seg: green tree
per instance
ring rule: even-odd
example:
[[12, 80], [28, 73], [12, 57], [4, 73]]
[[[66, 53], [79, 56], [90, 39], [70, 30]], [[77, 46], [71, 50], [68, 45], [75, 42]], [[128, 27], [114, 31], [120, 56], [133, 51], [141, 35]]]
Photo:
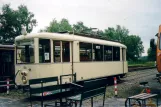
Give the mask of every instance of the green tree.
[[[80, 21], [78, 22], [77, 23], [73, 25], [74, 32], [77, 33], [81, 34], [85, 34], [89, 36], [96, 37], [103, 37], [104, 34], [103, 31], [96, 28], [93, 28], [85, 26], [83, 22]], [[94, 30], [95, 30], [95, 31], [94, 32]]]
[[60, 28], [60, 31], [72, 31], [72, 27], [68, 21], [67, 19], [62, 19], [59, 24]]
[[156, 46], [155, 39], [151, 39], [150, 42], [150, 47], [147, 52], [148, 54], [148, 59], [151, 61], [156, 61]]
[[77, 23], [73, 25], [74, 31], [74, 32], [79, 33], [87, 33], [91, 32], [91, 28], [90, 30], [87, 26], [85, 26], [83, 22], [79, 21], [81, 22], [77, 22]]
[[127, 59], [130, 60], [138, 60], [138, 59], [144, 51], [144, 48], [140, 37], [135, 35], [131, 35], [127, 36], [124, 43], [127, 47]]
[[130, 60], [136, 60], [142, 55], [140, 54], [144, 52], [144, 48], [142, 44], [141, 38], [139, 36], [133, 35], [129, 35], [129, 33], [128, 29], [124, 28], [126, 27], [120, 27], [122, 26], [118, 25], [117, 24], [116, 29], [112, 27], [108, 27], [110, 28], [104, 30], [104, 36], [103, 34], [104, 38], [105, 38], [109, 40], [112, 40], [120, 42], [126, 45], [127, 47], [127, 59]]
[[109, 40], [115, 40], [116, 39], [115, 36], [116, 35], [115, 32], [116, 32], [114, 28], [110, 27], [109, 28], [104, 30], [104, 36], [103, 34], [104, 38], [105, 38]]
[[0, 14], [0, 25], [1, 23], [0, 30], [0, 42], [2, 43], [9, 42], [13, 42], [15, 37], [21, 34], [22, 25], [23, 26], [25, 27], [27, 32], [30, 33], [33, 29], [33, 28], [37, 23], [35, 18], [34, 20], [34, 15], [33, 13], [28, 11], [27, 7], [23, 5], [20, 5], [17, 10], [13, 10], [10, 6], [11, 5], [7, 4], [2, 6], [2, 12]]
[[72, 27], [67, 19], [62, 19], [59, 23], [58, 21], [54, 19], [54, 20], [50, 22], [50, 25], [43, 30], [42, 28], [40, 31], [41, 32], [45, 31], [50, 32], [61, 32], [68, 31], [72, 31]]
[[117, 29], [110, 27], [107, 29], [105, 29], [104, 34], [104, 35], [107, 39], [112, 40], [118, 41], [124, 43], [126, 39], [126, 37], [127, 37], [129, 33], [128, 29], [127, 29], [124, 27], [119, 26], [121, 25], [117, 25], [116, 28]]
[[80, 21], [73, 25], [73, 28], [72, 26], [69, 22], [68, 20], [63, 18], [59, 23], [56, 19], [55, 19], [50, 22], [49, 26], [48, 26], [44, 29], [40, 29], [39, 32], [63, 32], [67, 31], [76, 33], [77, 35], [77, 33], [82, 34], [87, 34], [92, 35], [94, 36], [98, 34], [103, 35], [103, 31], [99, 30], [95, 31], [93, 31], [93, 28], [88, 27], [84, 25], [84, 23]]

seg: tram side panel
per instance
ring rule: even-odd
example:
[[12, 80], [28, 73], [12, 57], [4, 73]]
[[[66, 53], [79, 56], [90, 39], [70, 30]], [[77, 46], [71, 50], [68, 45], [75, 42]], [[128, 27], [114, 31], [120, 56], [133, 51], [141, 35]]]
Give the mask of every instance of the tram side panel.
[[123, 68], [123, 74], [129, 73], [128, 72], [128, 64], [126, 60], [126, 49], [123, 48], [122, 51], [123, 51], [122, 54]]
[[[102, 77], [106, 77], [110, 76], [123, 74], [123, 70], [122, 61], [115, 61], [111, 62], [86, 62], [74, 63], [74, 70], [77, 74], [77, 80], [84, 80], [89, 79]], [[125, 66], [124, 71], [124, 73], [128, 73], [127, 72], [126, 66], [127, 64], [125, 61], [124, 68]]]
[[[26, 85], [28, 84], [28, 80], [30, 79], [41, 78], [52, 77], [57, 76], [59, 77], [61, 75], [71, 74], [71, 63], [48, 63], [50, 64], [44, 63], [46, 64], [32, 64], [24, 65], [24, 66], [21, 64], [18, 65], [18, 63], [15, 68], [17, 74], [16, 76], [16, 80], [15, 80], [18, 86], [19, 85]], [[23, 79], [26, 79], [27, 81], [27, 83], [23, 84]], [[26, 76], [23, 75], [24, 71], [26, 74]], [[63, 80], [65, 81], [69, 81], [69, 77], [67, 80]]]
[[124, 63], [124, 70], [123, 68], [124, 72], [123, 71], [124, 74], [128, 73], [128, 65], [127, 61], [122, 62]]
[[[38, 67], [37, 65], [31, 64], [26, 64], [28, 65], [24, 64], [16, 64], [15, 67], [15, 81], [16, 85], [20, 86], [23, 85], [27, 85], [28, 84], [28, 80], [31, 79], [38, 78], [39, 77], [39, 73], [35, 67], [37, 66]], [[31, 71], [28, 70], [31, 69]]]
[[77, 80], [84, 80], [93, 78], [106, 77], [115, 75], [119, 75], [126, 74], [128, 71], [126, 57], [126, 49], [124, 49], [124, 55], [123, 53], [124, 58], [122, 58], [122, 50], [120, 47], [120, 61], [86, 61], [80, 62], [80, 52], [79, 45], [80, 45], [78, 41], [74, 41], [73, 48], [74, 52], [73, 50], [73, 60], [74, 62], [73, 67], [74, 71], [77, 75]]

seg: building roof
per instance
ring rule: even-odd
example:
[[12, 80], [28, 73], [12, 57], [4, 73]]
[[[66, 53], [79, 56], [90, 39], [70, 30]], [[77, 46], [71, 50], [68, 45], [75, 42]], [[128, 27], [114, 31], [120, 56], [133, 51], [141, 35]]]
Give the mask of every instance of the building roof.
[[0, 50], [14, 50], [14, 45], [6, 45], [0, 44]]

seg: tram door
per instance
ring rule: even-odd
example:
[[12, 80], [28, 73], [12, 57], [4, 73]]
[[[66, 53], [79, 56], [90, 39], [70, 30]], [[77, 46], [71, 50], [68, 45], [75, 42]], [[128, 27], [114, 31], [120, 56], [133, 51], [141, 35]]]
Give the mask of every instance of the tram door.
[[14, 51], [12, 50], [0, 50], [0, 76], [5, 77], [3, 76], [8, 76], [13, 77], [14, 75]]

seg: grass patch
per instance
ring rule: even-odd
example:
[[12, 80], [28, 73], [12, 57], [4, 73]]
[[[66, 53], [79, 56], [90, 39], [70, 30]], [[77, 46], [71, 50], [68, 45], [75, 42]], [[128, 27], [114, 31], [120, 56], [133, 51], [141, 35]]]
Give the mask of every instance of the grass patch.
[[128, 65], [130, 67], [135, 67], [136, 66], [145, 67], [149, 66], [150, 67], [155, 66], [155, 62], [154, 61], [146, 62], [130, 62], [129, 60]]

